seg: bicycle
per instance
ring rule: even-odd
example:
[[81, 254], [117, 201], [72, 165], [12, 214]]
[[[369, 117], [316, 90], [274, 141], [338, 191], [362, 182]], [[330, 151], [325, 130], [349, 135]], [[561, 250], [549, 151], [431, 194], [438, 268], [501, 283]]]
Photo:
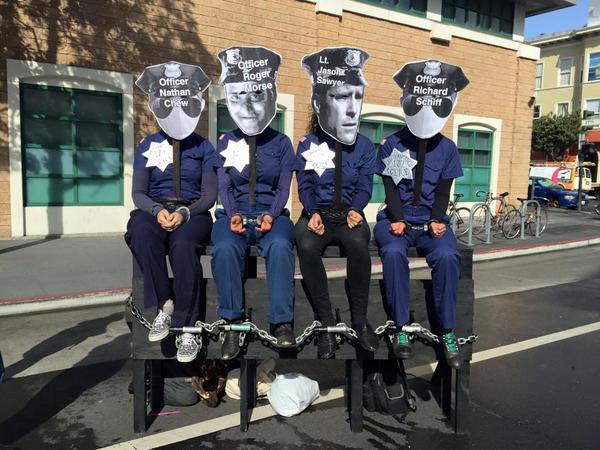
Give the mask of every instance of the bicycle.
[[[525, 229], [530, 235], [535, 235], [536, 225], [538, 218], [538, 207], [534, 204], [527, 204], [524, 212], [522, 212], [524, 203], [529, 199], [521, 198], [517, 198], [521, 203], [521, 209], [510, 212], [505, 219], [502, 228], [502, 233], [506, 239], [513, 239], [520, 235], [521, 229], [521, 222], [524, 216], [525, 224]], [[549, 202], [548, 198], [540, 197], [534, 197], [538, 202], [540, 206], [539, 213], [539, 236], [545, 231], [548, 220], [548, 214], [547, 210]]]
[[509, 193], [505, 192], [496, 197], [495, 198], [491, 192], [480, 190], [474, 194], [478, 197], [485, 193], [484, 205], [480, 205], [475, 208], [472, 215], [473, 221], [472, 225], [473, 230], [473, 234], [479, 234], [485, 230], [485, 222], [486, 206], [489, 207], [490, 213], [490, 220], [491, 228], [501, 230], [508, 214], [518, 209], [513, 205], [508, 203], [508, 198]]
[[466, 234], [470, 228], [469, 221], [470, 210], [466, 207], [457, 207], [460, 198], [464, 195], [456, 192], [454, 195], [454, 200], [450, 200], [449, 205], [449, 210], [448, 214], [450, 221], [450, 225], [453, 230], [456, 237], [462, 236]]

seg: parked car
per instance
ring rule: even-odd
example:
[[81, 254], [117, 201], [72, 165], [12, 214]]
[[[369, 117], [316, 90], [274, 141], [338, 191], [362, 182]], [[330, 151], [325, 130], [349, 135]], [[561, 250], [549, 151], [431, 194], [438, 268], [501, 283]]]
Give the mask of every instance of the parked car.
[[[530, 177], [534, 185], [534, 197], [543, 197], [548, 199], [548, 205], [552, 207], [563, 207], [576, 208], [577, 204], [578, 192], [575, 190], [570, 190], [566, 189], [561, 185], [546, 178], [538, 177]], [[582, 199], [582, 204], [585, 204], [585, 200], [587, 196], [584, 193]], [[531, 187], [531, 182], [529, 186]]]

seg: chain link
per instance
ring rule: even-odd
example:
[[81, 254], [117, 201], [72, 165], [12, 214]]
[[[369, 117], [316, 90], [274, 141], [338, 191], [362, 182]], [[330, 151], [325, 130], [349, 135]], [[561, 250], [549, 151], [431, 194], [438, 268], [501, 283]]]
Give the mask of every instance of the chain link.
[[[200, 321], [195, 322], [195, 327], [200, 329], [201, 331], [193, 333], [198, 335], [197, 339], [201, 347], [202, 345], [201, 332], [205, 331], [211, 339], [218, 340], [220, 336], [221, 332], [220, 328], [227, 323], [224, 319], [220, 319], [212, 323], [207, 323]], [[420, 338], [430, 342], [439, 343], [439, 337], [418, 323], [411, 323], [413, 324], [403, 326], [403, 330], [408, 334], [410, 339]], [[313, 321], [295, 340], [296, 347], [302, 347], [306, 341], [310, 340], [315, 333], [315, 329], [323, 327], [321, 322], [317, 321]], [[258, 326], [251, 322], [244, 322], [244, 324], [250, 326], [250, 332], [254, 333], [262, 340], [277, 348], [277, 339], [265, 330], [260, 329]], [[152, 325], [140, 312], [133, 303], [131, 294], [127, 300], [127, 305], [130, 309], [133, 316], [146, 328], [150, 330]], [[339, 334], [343, 335], [350, 343], [354, 343], [358, 338], [356, 331], [342, 322], [335, 325], [337, 327], [343, 329]], [[385, 333], [396, 329], [394, 322], [388, 319], [384, 324], [377, 327], [374, 331], [376, 335], [380, 336]], [[457, 339], [459, 346], [463, 346], [468, 343], [472, 344], [477, 341], [479, 335], [473, 334], [465, 338], [461, 337]], [[239, 344], [242, 348], [244, 346], [247, 332], [240, 332]], [[176, 347], [180, 339], [179, 337], [176, 340]], [[393, 335], [389, 333], [390, 341]]]

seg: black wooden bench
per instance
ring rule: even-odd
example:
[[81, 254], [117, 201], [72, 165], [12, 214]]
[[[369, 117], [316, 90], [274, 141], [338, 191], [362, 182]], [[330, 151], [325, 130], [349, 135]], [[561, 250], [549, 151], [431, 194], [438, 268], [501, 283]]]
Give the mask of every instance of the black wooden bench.
[[[148, 330], [128, 313], [132, 326], [132, 345], [134, 400], [134, 432], [145, 432], [147, 428], [149, 407], [154, 410], [162, 408], [163, 379], [161, 373], [161, 360], [175, 359], [176, 351], [173, 334], [158, 343], [150, 343], [147, 338]], [[469, 391], [470, 365], [472, 349], [468, 344], [461, 348], [463, 363], [461, 370], [452, 370], [446, 365], [439, 346], [432, 347], [420, 342], [414, 342], [414, 358], [406, 362], [408, 371], [415, 365], [440, 360], [431, 379], [433, 393], [444, 413], [449, 417], [456, 432], [467, 432], [470, 408]], [[247, 431], [250, 411], [256, 404], [256, 360], [271, 358], [317, 359], [317, 351], [313, 341], [298, 352], [294, 350], [279, 350], [265, 344], [253, 334], [247, 334], [245, 348], [240, 355], [240, 407], [241, 431]], [[336, 353], [336, 359], [346, 360], [346, 403], [349, 412], [351, 431], [358, 432], [362, 430], [362, 406], [363, 369], [370, 359], [393, 359], [387, 338], [381, 341], [378, 351], [373, 354], [364, 352], [346, 343]], [[456, 312], [457, 325], [456, 334], [460, 337], [473, 335], [473, 312], [474, 290], [472, 271], [472, 249], [460, 247], [462, 263]], [[245, 285], [246, 308], [252, 310], [251, 319], [260, 329], [269, 330], [267, 318], [268, 308], [267, 290], [264, 278], [257, 278], [257, 257], [255, 248], [250, 246], [247, 259], [247, 279]], [[411, 279], [411, 322], [417, 322], [430, 330], [432, 326], [428, 319], [428, 309], [432, 307], [431, 279]], [[368, 314], [370, 323], [375, 327], [386, 322], [387, 317], [381, 274], [372, 276]], [[295, 281], [295, 334], [299, 335], [315, 318], [302, 288], [300, 280]], [[133, 257], [132, 302], [150, 323], [156, 315], [155, 308], [145, 309], [143, 305], [143, 275], [138, 264]], [[332, 304], [341, 311], [342, 322], [350, 324], [345, 278], [329, 279], [329, 287]], [[216, 288], [212, 279], [205, 279], [206, 316], [201, 319], [209, 324], [218, 319], [215, 315], [217, 301]], [[210, 359], [220, 359], [220, 344], [203, 339], [204, 347], [199, 357]], [[344, 254], [334, 245], [325, 250], [323, 258], [343, 258]], [[379, 255], [374, 245], [370, 249], [372, 257]], [[412, 248], [408, 255], [413, 257], [417, 255]], [[205, 253], [210, 256], [210, 246]]]

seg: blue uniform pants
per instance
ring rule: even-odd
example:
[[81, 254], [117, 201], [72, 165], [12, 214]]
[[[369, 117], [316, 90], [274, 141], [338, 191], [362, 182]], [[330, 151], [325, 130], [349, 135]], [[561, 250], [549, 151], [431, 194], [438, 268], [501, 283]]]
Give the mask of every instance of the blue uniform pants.
[[451, 228], [447, 227], [445, 232], [441, 237], [435, 238], [428, 231], [408, 228], [402, 236], [396, 236], [390, 232], [390, 220], [380, 216], [374, 230], [374, 235], [379, 248], [379, 252], [383, 265], [383, 276], [387, 301], [392, 313], [395, 324], [400, 327], [409, 321], [409, 268], [407, 250], [410, 246], [415, 246], [419, 255], [425, 256], [427, 264], [432, 270], [433, 298], [439, 326], [445, 329], [453, 329], [455, 325], [455, 308], [460, 270], [460, 255], [456, 248], [456, 240]]
[[289, 218], [282, 214], [274, 220], [271, 230], [264, 234], [248, 228], [243, 234], [239, 235], [230, 230], [230, 219], [223, 210], [217, 210], [212, 236], [213, 244], [211, 266], [219, 297], [218, 316], [227, 320], [233, 320], [242, 317], [244, 313], [243, 281], [245, 266], [245, 254], [247, 246], [256, 244], [259, 255], [265, 258], [269, 301], [269, 314], [268, 319], [271, 324], [293, 321], [295, 255], [293, 254], [294, 226]]
[[[165, 231], [157, 222], [155, 217], [145, 211], [136, 211], [127, 224], [128, 244], [142, 269], [144, 277], [144, 302], [146, 307], [160, 306], [168, 299], [173, 299], [175, 306], [171, 326], [177, 327], [194, 325], [199, 318], [201, 305], [204, 306], [205, 300], [202, 296], [202, 268], [200, 264], [200, 254], [209, 240], [212, 227], [212, 220], [208, 214], [195, 216], [172, 232]], [[167, 253], [173, 275], [173, 285], [171, 290], [166, 261]]]

